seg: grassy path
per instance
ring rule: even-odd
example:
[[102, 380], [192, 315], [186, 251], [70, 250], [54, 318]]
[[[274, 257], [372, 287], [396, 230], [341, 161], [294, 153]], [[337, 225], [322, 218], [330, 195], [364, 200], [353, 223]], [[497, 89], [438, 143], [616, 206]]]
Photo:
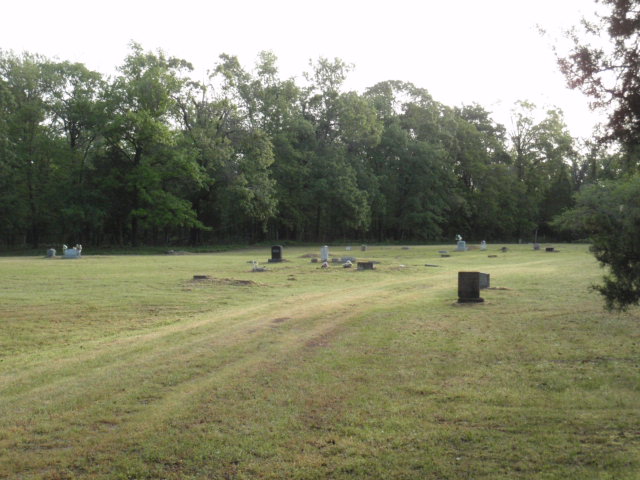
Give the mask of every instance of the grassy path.
[[[5, 327], [21, 334], [20, 348], [0, 359], [0, 478], [635, 478], [640, 466], [638, 346], [640, 331], [636, 312], [620, 316], [605, 313], [585, 287], [599, 275], [591, 259], [576, 247], [563, 257], [535, 256], [525, 250], [492, 263], [478, 252], [456, 257], [438, 269], [425, 269], [423, 259], [437, 247], [406, 250], [387, 248], [370, 254], [382, 262], [376, 272], [321, 271], [296, 258], [257, 276], [237, 267], [255, 256], [255, 251], [177, 258], [96, 259], [84, 264], [64, 264], [66, 281], [84, 277], [94, 297], [76, 296], [65, 287], [39, 300], [43, 309], [59, 308], [54, 326], [44, 317], [29, 317], [35, 292], [24, 292], [30, 282], [10, 277], [17, 285], [2, 284], [9, 306], [0, 311]], [[474, 307], [455, 306], [455, 272], [470, 264], [486, 271], [506, 290], [485, 290], [486, 305]], [[25, 259], [18, 267], [39, 277], [61, 272]], [[211, 273], [211, 281], [190, 282], [192, 272]], [[135, 292], [121, 285], [137, 277]], [[37, 331], [52, 332], [51, 341]], [[17, 316], [33, 325], [18, 325]], [[205, 259], [216, 265], [202, 269]]]

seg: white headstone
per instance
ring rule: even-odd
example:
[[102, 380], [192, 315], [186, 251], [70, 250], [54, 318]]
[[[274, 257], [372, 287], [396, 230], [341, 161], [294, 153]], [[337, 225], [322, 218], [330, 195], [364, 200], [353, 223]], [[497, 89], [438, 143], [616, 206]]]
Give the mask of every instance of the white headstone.
[[329, 258], [329, 247], [325, 245], [321, 249], [320, 258], [321, 262], [327, 262]]
[[77, 244], [74, 248], [69, 248], [65, 245], [63, 245], [63, 258], [81, 258], [82, 245]]
[[487, 247], [486, 241], [484, 240], [483, 240], [480, 247], [481, 251], [486, 251]]

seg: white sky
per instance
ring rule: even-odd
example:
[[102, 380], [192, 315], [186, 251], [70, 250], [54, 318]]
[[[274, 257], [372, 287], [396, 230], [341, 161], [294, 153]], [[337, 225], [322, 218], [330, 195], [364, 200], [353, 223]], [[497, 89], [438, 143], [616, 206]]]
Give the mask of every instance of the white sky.
[[[355, 65], [346, 88], [360, 91], [381, 81], [394, 79], [408, 81], [428, 90], [435, 99], [450, 106], [478, 103], [494, 114], [494, 119], [510, 128], [510, 111], [516, 100], [529, 100], [541, 107], [558, 106], [564, 111], [567, 123], [574, 136], [588, 136], [598, 119], [588, 108], [588, 98], [566, 89], [564, 79], [557, 68], [551, 46], [560, 35], [560, 31], [578, 23], [580, 18], [596, 9], [593, 0], [325, 0], [313, 2], [302, 0], [230, 0], [222, 1], [110, 0], [12, 0], [2, 5], [3, 19], [0, 25], [0, 48], [18, 53], [26, 51], [60, 59], [85, 63], [89, 68], [109, 74], [125, 59], [132, 39], [148, 50], [161, 49], [170, 55], [187, 59], [201, 72], [214, 68], [220, 53], [236, 54], [246, 68], [252, 67], [260, 50], [271, 50], [276, 54], [282, 78], [299, 76], [308, 69], [308, 61], [319, 57], [338, 58]], [[537, 24], [549, 31], [545, 38], [538, 33]]]

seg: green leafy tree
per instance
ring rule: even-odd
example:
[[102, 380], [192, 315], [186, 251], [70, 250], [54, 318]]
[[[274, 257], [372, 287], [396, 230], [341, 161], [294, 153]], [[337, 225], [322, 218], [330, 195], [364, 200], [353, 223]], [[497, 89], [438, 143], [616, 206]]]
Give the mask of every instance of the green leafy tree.
[[640, 183], [638, 171], [640, 148], [640, 51], [638, 47], [640, 40], [640, 0], [599, 0], [604, 7], [594, 22], [583, 22], [582, 29], [574, 29], [568, 36], [574, 43], [569, 53], [558, 60], [570, 87], [579, 89], [591, 97], [595, 108], [603, 108], [610, 114], [606, 133], [601, 140], [620, 145], [621, 156], [605, 155], [609, 160], [608, 176], [617, 176], [618, 180], [599, 182], [598, 164], [591, 166], [593, 184], [585, 186], [578, 196], [576, 208], [559, 218], [557, 224], [572, 227], [589, 234], [593, 244], [593, 252], [602, 265], [610, 268], [603, 285], [596, 288], [604, 297], [608, 307], [622, 309], [638, 304], [640, 279], [640, 219], [638, 204], [640, 196]]
[[513, 113], [513, 129], [510, 133], [513, 163], [517, 178], [525, 187], [526, 202], [522, 202], [520, 212], [521, 224], [517, 237], [521, 238], [539, 227], [546, 233], [551, 233], [548, 224], [552, 217], [572, 205], [572, 195], [575, 189], [571, 181], [571, 165], [575, 156], [574, 141], [568, 131], [561, 112], [556, 109], [548, 109], [540, 121], [536, 117], [542, 116], [534, 104], [527, 102], [518, 102]]
[[[269, 220], [274, 217], [276, 210], [275, 186], [270, 169], [273, 162], [273, 149], [270, 137], [262, 127], [267, 120], [261, 111], [261, 100], [255, 92], [257, 87], [250, 74], [244, 71], [235, 57], [222, 54], [220, 63], [212, 74], [208, 85], [192, 83], [187, 96], [181, 100], [183, 126], [186, 138], [196, 153], [197, 162], [203, 174], [202, 187], [193, 191], [191, 197], [201, 223], [213, 229], [214, 234], [222, 238], [258, 239], [265, 231]], [[197, 241], [201, 231], [193, 230], [192, 241]], [[217, 80], [221, 85], [219, 94], [213, 84]]]
[[604, 284], [593, 287], [603, 295], [608, 309], [624, 309], [640, 303], [640, 237], [637, 232], [640, 221], [640, 176], [634, 176], [624, 180], [602, 182], [590, 185], [581, 190], [577, 198], [575, 208], [556, 218], [555, 223], [557, 227], [569, 229], [589, 236], [592, 243], [591, 250], [603, 267], [608, 267], [609, 272], [604, 278]]
[[375, 208], [373, 212], [374, 226], [379, 238], [389, 238], [404, 240], [417, 238], [431, 240], [440, 238], [446, 221], [445, 217], [455, 205], [457, 195], [454, 190], [453, 168], [445, 145], [447, 136], [443, 134], [444, 126], [441, 121], [444, 110], [426, 91], [406, 82], [390, 81], [380, 83], [367, 90], [366, 94], [374, 105], [384, 123], [384, 127], [379, 144], [371, 151], [371, 167], [377, 178], [380, 194], [372, 204]]
[[183, 60], [167, 56], [162, 52], [144, 52], [141, 46], [133, 43], [129, 54], [120, 68], [120, 74], [107, 89], [106, 96], [108, 119], [104, 132], [107, 148], [102, 159], [103, 187], [110, 200], [111, 214], [117, 228], [119, 242], [126, 233], [133, 246], [140, 242], [140, 232], [145, 231], [155, 237], [157, 232], [167, 229], [200, 225], [195, 212], [179, 187], [187, 179], [195, 184], [198, 180], [196, 175], [189, 179], [189, 175], [198, 172], [193, 167], [194, 158], [180, 150], [177, 145], [178, 137], [173, 127], [179, 118], [177, 100], [187, 83], [185, 72], [191, 71], [191, 65]]
[[638, 168], [638, 146], [640, 142], [640, 52], [638, 48], [640, 40], [640, 2], [636, 0], [596, 0], [605, 7], [596, 17], [595, 21], [583, 21], [582, 29], [574, 29], [568, 35], [573, 44], [571, 50], [559, 59], [559, 64], [568, 81], [569, 86], [582, 91], [592, 98], [594, 108], [604, 108], [610, 112], [608, 124], [607, 138], [620, 141], [628, 150], [632, 157], [629, 167]]
[[50, 123], [50, 106], [47, 102], [47, 96], [51, 90], [50, 79], [47, 75], [46, 67], [48, 60], [38, 55], [26, 54], [19, 56], [4, 52], [0, 57], [0, 103], [6, 114], [2, 122], [4, 136], [0, 162], [6, 187], [1, 194], [6, 223], [2, 228], [8, 238], [21, 236], [34, 247], [47, 240], [47, 233], [54, 222], [59, 200], [55, 194], [55, 175], [57, 163], [61, 154], [61, 145]]
[[105, 123], [103, 94], [106, 84], [100, 74], [89, 70], [82, 64], [65, 62], [52, 62], [45, 65], [46, 78], [49, 83], [47, 101], [49, 106], [51, 126], [57, 137], [66, 140], [66, 146], [58, 164], [56, 186], [58, 192], [56, 196], [61, 199], [58, 222], [59, 236], [65, 243], [75, 242], [96, 244], [99, 240], [96, 235], [102, 228], [105, 212], [93, 183], [94, 160], [102, 142], [102, 133]]

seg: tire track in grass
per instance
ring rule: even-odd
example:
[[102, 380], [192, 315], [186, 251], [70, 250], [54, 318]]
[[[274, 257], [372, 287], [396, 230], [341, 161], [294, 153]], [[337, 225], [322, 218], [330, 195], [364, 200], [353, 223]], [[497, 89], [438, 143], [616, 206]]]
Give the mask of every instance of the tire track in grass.
[[[44, 465], [49, 454], [38, 454], [38, 443], [51, 440], [47, 435], [31, 435], [45, 422], [60, 429], [55, 438], [68, 438], [60, 450], [65, 457], [84, 445], [117, 444], [124, 438], [133, 438], [150, 428], [163, 422], [190, 399], [215, 385], [225, 385], [228, 380], [245, 372], [251, 372], [275, 358], [289, 357], [292, 352], [325, 342], [340, 331], [349, 320], [389, 301], [413, 301], [425, 293], [412, 288], [403, 293], [396, 290], [416, 280], [392, 280], [315, 294], [308, 294], [284, 300], [274, 298], [267, 306], [236, 309], [215, 320], [206, 315], [187, 325], [170, 325], [156, 331], [102, 344], [97, 351], [88, 353], [77, 359], [67, 358], [64, 365], [38, 366], [40, 379], [47, 372], [46, 380], [35, 386], [28, 383], [33, 372], [28, 371], [12, 379], [23, 387], [12, 394], [3, 378], [2, 410], [12, 415], [3, 415], [5, 428], [13, 431], [13, 440], [7, 437], [0, 439], [0, 447], [20, 456], [27, 450], [34, 459], [39, 456]], [[161, 384], [171, 372], [179, 371], [191, 363], [197, 365], [172, 385]], [[73, 375], [73, 369], [91, 360], [102, 362], [81, 375]], [[291, 318], [277, 332], [272, 327], [275, 318]], [[32, 442], [19, 441], [32, 436]], [[65, 430], [74, 430], [69, 435], [64, 435]], [[118, 371], [124, 371], [127, 375], [119, 376]]]
[[[393, 287], [400, 287], [406, 284], [415, 287], [415, 279], [392, 279], [374, 284], [360, 285], [346, 289], [339, 287], [328, 292], [304, 294], [290, 298], [276, 298], [264, 304], [240, 308], [233, 308], [220, 312], [200, 314], [193, 320], [162, 326], [152, 331], [115, 338], [84, 342], [81, 351], [62, 352], [59, 358], [51, 358], [31, 365], [19, 357], [10, 362], [4, 362], [0, 394], [5, 395], [12, 385], [20, 385], [26, 388], [37, 386], [36, 378], [39, 376], [48, 381], [53, 377], [75, 376], [77, 371], [88, 363], [93, 364], [95, 369], [103, 365], [125, 368], [133, 358], [148, 350], [154, 350], [170, 340], [205, 334], [206, 336], [214, 327], [219, 338], [209, 339], [213, 341], [212, 346], [224, 345], [238, 337], [244, 337], [265, 328], [271, 318], [286, 317], [302, 319], [310, 316], [314, 313], [321, 314], [325, 311], [338, 305], [353, 305], [360, 303], [373, 306], [384, 303], [392, 297], [394, 301], [400, 293], [393, 290], [383, 293]], [[430, 287], [430, 291], [446, 288], [443, 284]], [[114, 357], [120, 359], [114, 363]], [[167, 352], [171, 352], [171, 346]]]

